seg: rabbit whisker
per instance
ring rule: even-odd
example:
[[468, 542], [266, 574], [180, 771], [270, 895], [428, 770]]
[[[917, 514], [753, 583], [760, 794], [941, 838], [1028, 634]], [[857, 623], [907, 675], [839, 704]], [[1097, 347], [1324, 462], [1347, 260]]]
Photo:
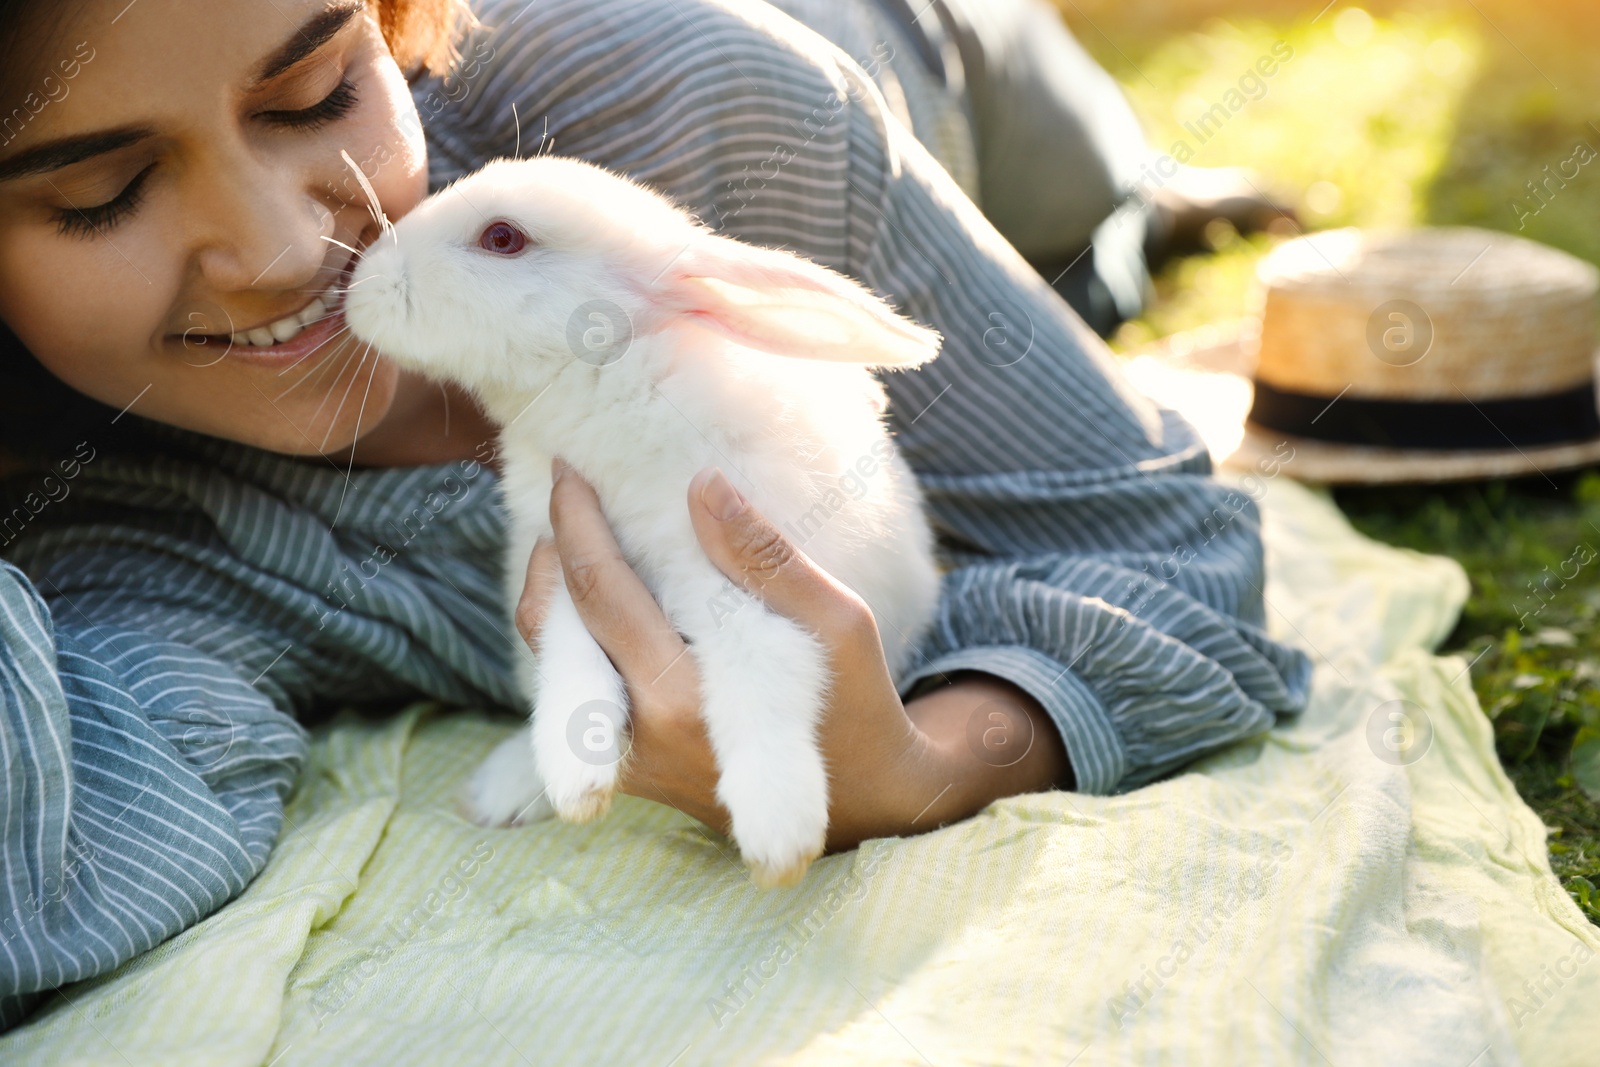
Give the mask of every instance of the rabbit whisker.
[[[314, 428], [322, 409], [326, 403], [327, 397], [325, 397], [323, 403], [319, 405], [317, 409], [305, 423], [305, 429], [300, 431], [303, 438], [310, 444], [312, 439], [306, 434]], [[340, 373], [342, 373], [343, 366], [347, 366], [354, 353], [349, 354], [340, 366]], [[327, 365], [323, 367], [323, 373], [326, 373]], [[305, 377], [311, 377], [309, 371]], [[337, 382], [338, 375], [333, 379]], [[320, 378], [320, 373], [317, 378]]]
[[[326, 393], [309, 420], [308, 428], [313, 427], [320, 417], [322, 411], [331, 397], [339, 379], [355, 357], [356, 352], [352, 351], [337, 365], [337, 369]], [[322, 375], [320, 372], [317, 376], [319, 382]]]
[[[319, 370], [308, 369], [302, 377], [302, 380], [310, 380], [314, 386], [319, 386], [322, 378], [327, 375], [329, 369], [334, 369], [333, 380], [334, 384], [354, 357], [355, 353], [351, 351], [345, 355], [342, 361], [328, 360]], [[323, 402], [319, 404], [318, 415], [329, 397], [325, 396]]]
[[362, 254], [361, 251], [345, 243], [334, 238], [322, 234], [321, 239], [337, 245], [348, 250], [358, 257]]
[[350, 331], [349, 327], [345, 326], [333, 334], [323, 342], [289, 365], [279, 372], [279, 377], [287, 373], [329, 344], [339, 340], [342, 336]]
[[372, 349], [369, 344], [352, 374], [351, 379], [341, 397], [339, 403], [329, 421], [324, 437], [318, 447], [320, 452], [325, 450], [328, 440], [352, 388]]
[[369, 201], [368, 207], [381, 231], [392, 235], [394, 231], [393, 223], [389, 221], [371, 184], [361, 167], [352, 159], [346, 150], [340, 149], [340, 155], [353, 170], [359, 184]]
[[378, 201], [378, 193], [373, 188], [373, 182], [366, 181], [366, 171], [363, 171], [344, 149], [339, 149], [339, 153], [355, 172], [355, 181], [359, 182], [366, 195], [366, 209], [373, 217], [373, 221], [378, 223], [378, 234], [388, 234], [395, 239], [395, 245], [400, 245], [400, 238], [395, 237], [395, 225], [384, 212], [384, 207]]
[[333, 318], [338, 316], [342, 311], [342, 307], [337, 309], [327, 310], [322, 314], [312, 319], [307, 320], [302, 324], [307, 327]]
[[[339, 361], [333, 360], [325, 360], [319, 366], [315, 365], [307, 368], [300, 378], [287, 388], [278, 396], [280, 400], [302, 384], [309, 380], [313, 380], [313, 374], [318, 381]], [[292, 366], [280, 372], [280, 376], [293, 369]], [[347, 353], [344, 361], [346, 364], [353, 353]], [[304, 361], [304, 356], [301, 361], [296, 361], [296, 365]]]
[[331, 360], [319, 368], [315, 367], [309, 368], [304, 372], [300, 378], [281, 392], [275, 400], [281, 401], [297, 388], [306, 382], [324, 375], [332, 364]]
[[[330, 529], [335, 525], [342, 514], [342, 508], [352, 480], [355, 451], [355, 445], [359, 440], [360, 429], [365, 407], [378, 365], [378, 360], [374, 359], [369, 374], [368, 382], [364, 391], [352, 437], [351, 456], [339, 502], [334, 519], [330, 525]], [[369, 342], [368, 349], [372, 348]]]

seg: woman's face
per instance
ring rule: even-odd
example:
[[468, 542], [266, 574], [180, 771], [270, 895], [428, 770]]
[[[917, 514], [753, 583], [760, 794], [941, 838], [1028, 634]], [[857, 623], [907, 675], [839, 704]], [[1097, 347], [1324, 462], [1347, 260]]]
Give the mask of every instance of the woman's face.
[[29, 31], [0, 78], [0, 317], [48, 369], [72, 387], [109, 405], [164, 422], [286, 453], [338, 452], [381, 420], [396, 396], [397, 370], [351, 339], [337, 315], [292, 337], [284, 319], [311, 307], [313, 299], [333, 302], [354, 254], [379, 232], [350, 156], [366, 175], [385, 213], [397, 220], [426, 196], [426, 157], [413, 100], [371, 13], [360, 0], [78, 0], [39, 0], [34, 9], [60, 12], [58, 25]]

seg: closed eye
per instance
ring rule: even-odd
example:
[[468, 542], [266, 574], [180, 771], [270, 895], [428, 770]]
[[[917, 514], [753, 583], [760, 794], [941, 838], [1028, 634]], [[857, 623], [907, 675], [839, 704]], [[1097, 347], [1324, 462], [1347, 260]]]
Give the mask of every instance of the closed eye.
[[141, 188], [156, 165], [152, 163], [142, 171], [112, 200], [99, 205], [58, 209], [52, 213], [59, 233], [64, 236], [89, 237], [114, 226], [138, 206], [141, 196]]
[[321, 101], [307, 109], [260, 112], [259, 116], [276, 125], [298, 130], [313, 129], [343, 117], [355, 108], [359, 102], [359, 96], [355, 84], [346, 75], [333, 90]]

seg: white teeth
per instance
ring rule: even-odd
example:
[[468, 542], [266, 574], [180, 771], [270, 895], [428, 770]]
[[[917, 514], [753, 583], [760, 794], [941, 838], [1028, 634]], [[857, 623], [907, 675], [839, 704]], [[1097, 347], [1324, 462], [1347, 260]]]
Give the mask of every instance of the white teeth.
[[306, 325], [325, 317], [327, 313], [327, 305], [319, 296], [300, 311], [263, 327], [232, 334], [232, 343], [237, 346], [259, 346], [264, 347], [285, 342], [296, 336]]

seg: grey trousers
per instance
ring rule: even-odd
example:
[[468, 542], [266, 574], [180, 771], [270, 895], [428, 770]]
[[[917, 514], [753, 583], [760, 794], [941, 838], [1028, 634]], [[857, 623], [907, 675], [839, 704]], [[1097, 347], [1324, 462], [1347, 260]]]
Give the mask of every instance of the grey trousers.
[[964, 105], [972, 130], [979, 205], [996, 229], [1066, 297], [1093, 328], [1104, 334], [1142, 309], [1150, 285], [1144, 251], [1149, 222], [1145, 205], [1131, 195], [1142, 167], [1156, 157], [1118, 84], [1080, 46], [1047, 0], [869, 0], [911, 34], [920, 60]]

